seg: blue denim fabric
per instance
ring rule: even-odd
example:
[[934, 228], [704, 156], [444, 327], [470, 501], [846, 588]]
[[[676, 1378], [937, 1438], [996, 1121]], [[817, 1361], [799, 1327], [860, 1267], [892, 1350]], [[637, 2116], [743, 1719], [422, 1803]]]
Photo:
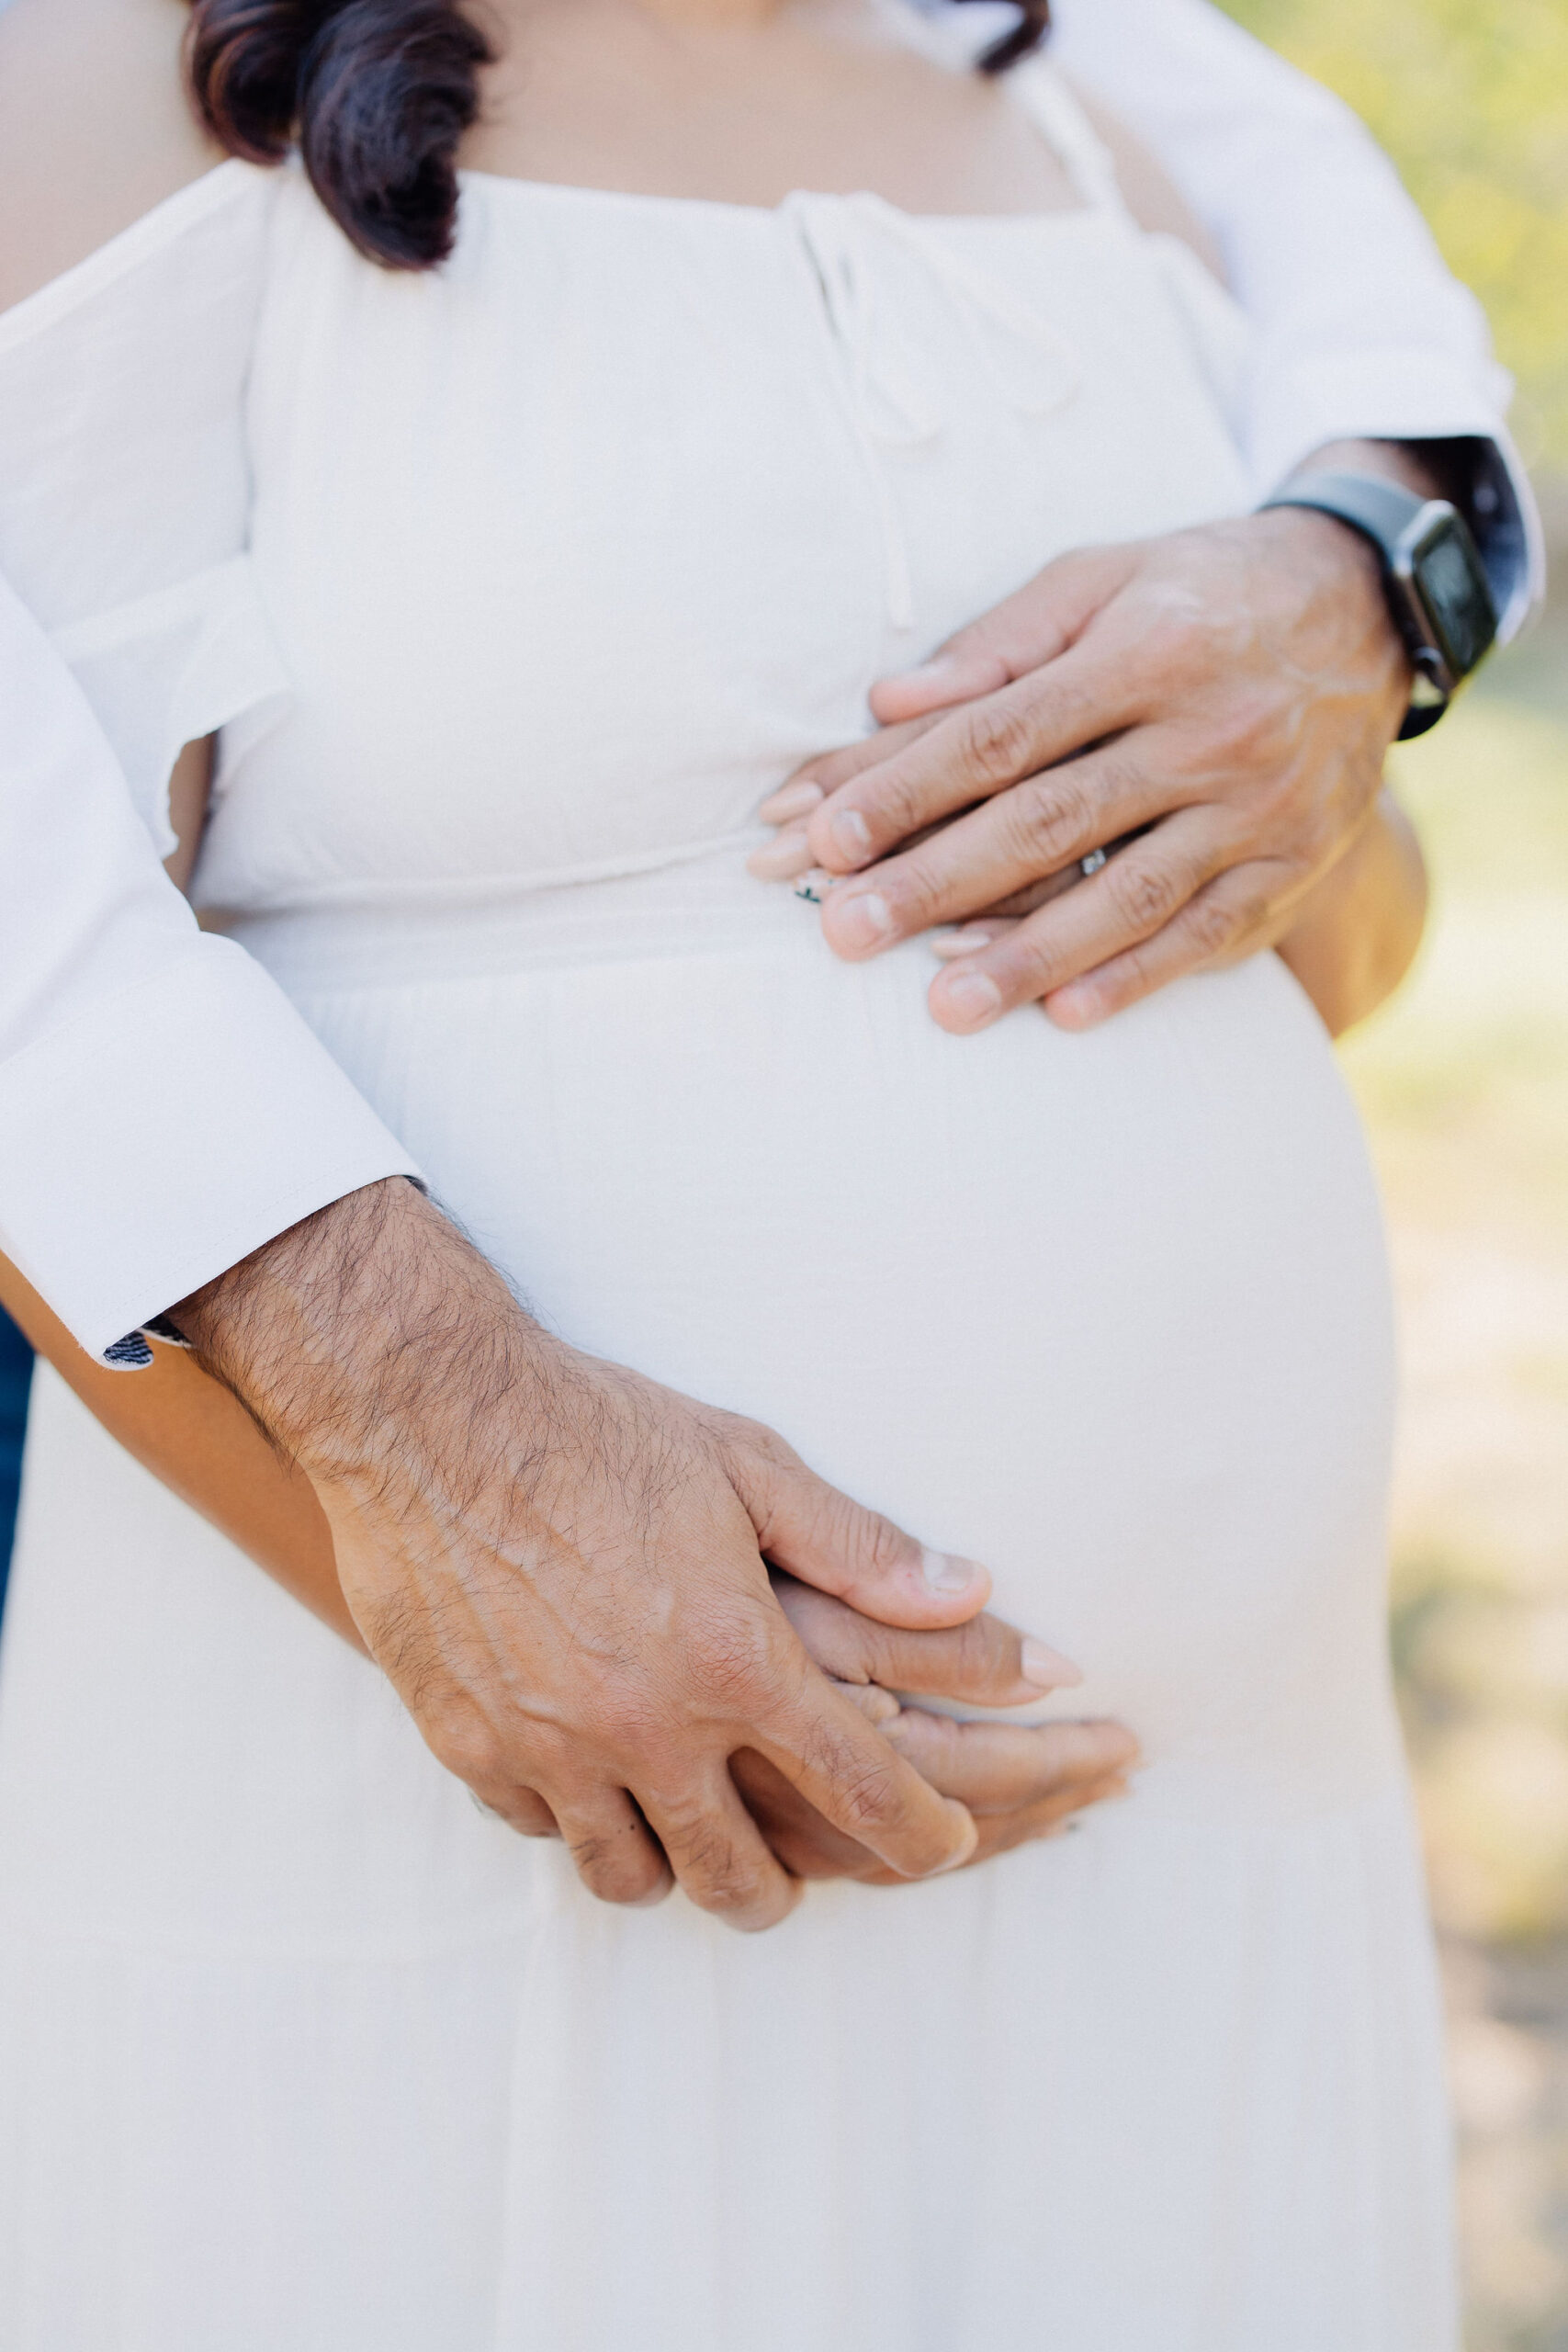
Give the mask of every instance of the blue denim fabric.
[[3, 1607], [13, 1540], [32, 1363], [32, 1351], [9, 1318], [0, 1312], [0, 1612]]

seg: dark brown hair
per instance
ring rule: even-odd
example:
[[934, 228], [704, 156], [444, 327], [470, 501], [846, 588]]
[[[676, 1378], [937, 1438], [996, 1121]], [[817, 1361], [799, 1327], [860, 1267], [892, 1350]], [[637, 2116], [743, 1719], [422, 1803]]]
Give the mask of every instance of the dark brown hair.
[[[297, 139], [307, 173], [322, 203], [360, 252], [389, 267], [423, 268], [444, 260], [453, 242], [458, 197], [455, 158], [459, 140], [478, 114], [478, 71], [493, 54], [486, 38], [449, 0], [193, 0], [186, 62], [195, 103], [207, 127], [229, 152], [256, 163], [278, 163]], [[1036, 47], [1049, 26], [1049, 0], [1018, 0], [1020, 22], [981, 53], [980, 70], [998, 74]]]

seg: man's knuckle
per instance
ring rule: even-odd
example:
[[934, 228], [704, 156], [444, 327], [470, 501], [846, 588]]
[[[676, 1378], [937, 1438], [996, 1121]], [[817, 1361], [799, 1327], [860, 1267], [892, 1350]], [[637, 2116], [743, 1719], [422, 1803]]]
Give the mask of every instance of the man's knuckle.
[[878, 1577], [889, 1575], [910, 1564], [910, 1541], [895, 1523], [880, 1516], [856, 1510], [850, 1541], [865, 1570]]
[[1015, 860], [1033, 872], [1051, 871], [1066, 861], [1087, 836], [1092, 823], [1089, 795], [1081, 780], [1066, 770], [1021, 782], [1006, 797], [1005, 819]]
[[702, 1908], [722, 1913], [742, 1910], [756, 1901], [760, 1881], [759, 1869], [739, 1850], [722, 1822], [705, 1806], [689, 1804], [679, 1807], [670, 1820], [660, 1823], [666, 1844], [680, 1870], [683, 1884]]
[[507, 1753], [507, 1745], [494, 1727], [481, 1718], [464, 1716], [426, 1727], [426, 1736], [435, 1755], [449, 1771], [475, 1789], [496, 1788], [513, 1777], [513, 1760]]
[[1004, 786], [1014, 782], [1032, 763], [1035, 731], [1027, 709], [1014, 700], [999, 695], [984, 699], [964, 714], [960, 723], [959, 748], [964, 765], [974, 779], [987, 786]]
[[1145, 934], [1162, 927], [1179, 909], [1187, 895], [1187, 885], [1179, 871], [1168, 865], [1139, 859], [1122, 859], [1112, 862], [1108, 876], [1110, 891], [1119, 915], [1128, 926]]
[[717, 1411], [712, 1419], [717, 1439], [727, 1455], [750, 1462], [756, 1466], [774, 1473], [798, 1467], [798, 1456], [781, 1435], [769, 1425], [744, 1416]]
[[1247, 922], [1247, 900], [1237, 898], [1228, 898], [1212, 890], [1201, 893], [1191, 903], [1188, 918], [1189, 936], [1201, 956], [1207, 957], [1222, 952], [1240, 935]]
[[946, 884], [940, 869], [942, 854], [933, 842], [899, 859], [896, 866], [887, 872], [884, 889], [895, 901], [901, 928], [908, 932], [922, 929], [937, 919], [944, 900]]
[[898, 1782], [893, 1752], [889, 1748], [886, 1763], [861, 1755], [839, 1775], [838, 1787], [845, 1825], [852, 1834], [874, 1831], [886, 1826], [897, 1810]]
[[583, 1831], [567, 1838], [574, 1866], [584, 1883], [598, 1899], [611, 1904], [632, 1905], [641, 1902], [661, 1873], [661, 1866], [634, 1820], [620, 1831]]
[[877, 774], [857, 797], [856, 805], [874, 835], [894, 843], [928, 821], [923, 771], [920, 763], [895, 759]]

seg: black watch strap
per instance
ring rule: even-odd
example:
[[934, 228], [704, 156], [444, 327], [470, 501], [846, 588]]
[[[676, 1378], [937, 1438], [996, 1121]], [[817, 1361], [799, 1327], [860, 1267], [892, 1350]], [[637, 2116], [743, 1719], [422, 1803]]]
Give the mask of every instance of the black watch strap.
[[[1263, 503], [1263, 508], [1301, 507], [1325, 513], [1357, 531], [1378, 552], [1390, 613], [1409, 653], [1416, 676], [1416, 688], [1399, 734], [1403, 740], [1425, 732], [1441, 717], [1456, 689], [1493, 640], [1497, 624], [1485, 573], [1464, 519], [1448, 501], [1425, 499], [1378, 476], [1326, 471], [1294, 474]], [[1449, 566], [1457, 562], [1469, 607], [1460, 630], [1447, 629], [1435, 621], [1422, 565], [1439, 538], [1444, 544]]]

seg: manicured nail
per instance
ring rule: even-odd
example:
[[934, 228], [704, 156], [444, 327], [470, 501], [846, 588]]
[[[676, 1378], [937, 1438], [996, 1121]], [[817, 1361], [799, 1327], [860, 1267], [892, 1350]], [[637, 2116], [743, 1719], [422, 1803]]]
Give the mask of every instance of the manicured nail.
[[825, 796], [822, 786], [804, 778], [782, 787], [763, 802], [758, 811], [759, 819], [763, 822], [783, 824], [809, 814], [821, 803]]
[[851, 808], [837, 812], [829, 820], [829, 831], [836, 847], [842, 855], [856, 862], [863, 861], [871, 854], [872, 839], [866, 820], [858, 810]]
[[993, 1021], [1002, 1010], [1001, 994], [995, 982], [983, 973], [957, 973], [944, 984], [943, 1003], [967, 1029], [978, 1029]]
[[892, 936], [895, 928], [894, 918], [886, 899], [876, 892], [858, 892], [847, 895], [834, 894], [834, 937], [849, 946], [869, 948], [883, 944]]
[[1044, 1003], [1044, 1010], [1055, 1025], [1074, 1033], [1081, 1033], [1095, 1025], [1105, 1017], [1105, 1008], [1097, 990], [1092, 986], [1069, 984], [1050, 993]]
[[909, 683], [919, 685], [942, 683], [953, 675], [958, 666], [951, 658], [939, 656], [899, 673], [886, 683], [895, 684]]
[[750, 854], [746, 862], [748, 870], [753, 876], [766, 880], [793, 879], [811, 867], [813, 856], [805, 829], [795, 828], [780, 833], [778, 837]]
[[1081, 1670], [1065, 1657], [1036, 1638], [1029, 1636], [1021, 1644], [1021, 1663], [1023, 1679], [1042, 1690], [1076, 1687], [1083, 1680]]
[[930, 1590], [949, 1598], [971, 1589], [977, 1581], [987, 1577], [987, 1572], [977, 1563], [961, 1556], [945, 1555], [922, 1546], [921, 1562], [923, 1577]]
[[971, 925], [949, 932], [931, 934], [928, 943], [931, 953], [941, 960], [949, 960], [979, 951], [991, 944], [993, 934], [983, 926]]

